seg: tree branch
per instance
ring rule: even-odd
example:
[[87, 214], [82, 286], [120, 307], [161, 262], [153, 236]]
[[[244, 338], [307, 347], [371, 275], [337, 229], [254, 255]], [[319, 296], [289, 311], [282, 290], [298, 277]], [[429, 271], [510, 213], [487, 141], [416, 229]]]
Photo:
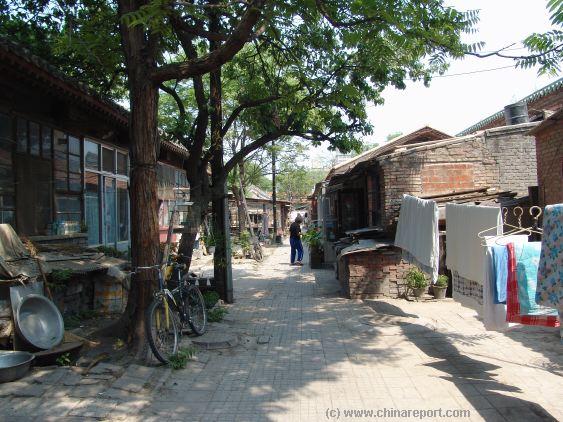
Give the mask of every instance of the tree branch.
[[180, 116], [183, 120], [186, 114], [185, 107], [182, 100], [179, 96], [176, 90], [167, 86], [163, 84], [161, 84], [160, 86], [159, 84], [159, 89], [173, 97], [177, 104]]
[[238, 117], [243, 110], [250, 108], [255, 107], [275, 101], [282, 97], [279, 95], [274, 95], [262, 99], [254, 100], [245, 102], [236, 107], [227, 120], [223, 127], [221, 133], [223, 137], [228, 131], [234, 122]]
[[341, 21], [334, 18], [331, 15], [323, 0], [315, 0], [318, 9], [321, 14], [333, 27], [338, 28], [351, 28], [355, 26], [364, 25], [368, 23], [378, 22], [379, 23], [386, 23], [386, 21], [380, 17], [373, 16], [359, 19], [355, 19], [348, 21]]
[[183, 79], [207, 73], [219, 67], [233, 58], [237, 52], [241, 50], [245, 44], [254, 34], [252, 29], [260, 17], [262, 9], [268, 0], [253, 0], [247, 9], [236, 28], [222, 45], [205, 56], [193, 59], [180, 63], [175, 63], [161, 66], [152, 72], [151, 78], [153, 82], [160, 84], [164, 81], [175, 79]]

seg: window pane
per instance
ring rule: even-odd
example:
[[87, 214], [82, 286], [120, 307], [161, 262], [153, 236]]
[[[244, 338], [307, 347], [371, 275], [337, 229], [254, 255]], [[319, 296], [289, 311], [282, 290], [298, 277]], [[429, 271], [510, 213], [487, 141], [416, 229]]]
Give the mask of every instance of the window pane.
[[81, 209], [80, 202], [80, 198], [77, 196], [67, 196], [57, 195], [56, 197], [57, 213], [80, 213]]
[[115, 164], [114, 151], [106, 148], [102, 148], [102, 165], [103, 171], [114, 173], [115, 171]]
[[17, 122], [17, 151], [20, 152], [27, 152], [27, 121], [23, 119], [18, 119]]
[[68, 181], [67, 174], [69, 174], [65, 171], [55, 171], [55, 186], [57, 190], [68, 190]]
[[116, 194], [115, 179], [105, 177], [104, 185], [104, 208], [105, 240], [105, 244], [111, 244], [116, 242], [116, 228], [117, 224], [116, 217]]
[[30, 154], [38, 156], [40, 152], [40, 130], [39, 125], [33, 122], [29, 122], [29, 142]]
[[12, 140], [13, 139], [12, 130], [12, 119], [8, 116], [4, 114], [0, 114], [0, 138]]
[[80, 192], [82, 189], [81, 179], [81, 175], [80, 174], [70, 173], [69, 176], [69, 190], [75, 192]]
[[127, 183], [123, 181], [117, 181], [118, 221], [118, 241], [125, 241], [129, 239], [129, 198], [128, 194]]
[[121, 153], [122, 152], [117, 152], [117, 174], [123, 175], [127, 175], [128, 174], [127, 169], [127, 154]]
[[85, 173], [85, 220], [88, 230], [88, 245], [101, 244], [100, 235], [100, 205], [99, 182], [99, 175], [92, 173]]
[[11, 169], [12, 163], [12, 145], [10, 141], [4, 139], [0, 139], [0, 166], [4, 166], [10, 169]]
[[0, 196], [0, 203], [2, 208], [7, 208], [11, 209], [14, 208], [15, 205], [14, 198], [12, 195], [2, 195], [4, 196]]
[[99, 161], [99, 145], [90, 141], [85, 140], [84, 144], [85, 166], [87, 169], [100, 170]]
[[80, 159], [80, 157], [79, 156], [69, 154], [68, 158], [69, 162], [69, 172], [80, 173], [81, 168]]
[[15, 222], [14, 215], [14, 211], [3, 211], [0, 213], [1, 215], [1, 222], [4, 224], [9, 224], [13, 226], [14, 226]]
[[42, 154], [43, 158], [49, 159], [51, 158], [52, 140], [52, 133], [51, 128], [46, 127], [42, 127]]
[[77, 138], [73, 136], [69, 136], [69, 153], [72, 154], [76, 155], [80, 155], [80, 140]]
[[62, 132], [56, 130], [55, 129], [54, 134], [55, 146], [54, 144], [55, 151], [60, 151], [66, 153], [67, 153], [68, 149], [67, 148], [68, 143], [66, 134]]

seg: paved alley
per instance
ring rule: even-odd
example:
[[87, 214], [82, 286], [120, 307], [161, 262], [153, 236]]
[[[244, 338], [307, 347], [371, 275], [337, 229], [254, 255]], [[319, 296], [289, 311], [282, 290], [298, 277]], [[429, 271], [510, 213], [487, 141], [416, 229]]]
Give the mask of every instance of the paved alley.
[[473, 312], [451, 301], [418, 303], [396, 300], [352, 301], [339, 297], [339, 287], [331, 271], [288, 266], [288, 247], [280, 247], [262, 264], [246, 264], [235, 269], [235, 302], [224, 322], [212, 326], [212, 335], [235, 335], [239, 342], [232, 348], [203, 351], [184, 370], [174, 371], [168, 368], [130, 367], [109, 386], [88, 385], [71, 373], [58, 377], [37, 373], [18, 382], [0, 386], [0, 420], [75, 420], [258, 421], [387, 420], [421, 420], [509, 420], [514, 421], [563, 420], [562, 347], [555, 331], [520, 330], [505, 334], [485, 331]]

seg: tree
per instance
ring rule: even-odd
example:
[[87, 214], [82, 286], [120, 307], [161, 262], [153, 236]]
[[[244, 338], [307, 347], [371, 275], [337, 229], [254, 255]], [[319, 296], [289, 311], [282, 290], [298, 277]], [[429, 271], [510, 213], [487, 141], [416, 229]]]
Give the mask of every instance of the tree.
[[[404, 89], [406, 79], [430, 81], [432, 74], [446, 70], [448, 57], [461, 57], [467, 49], [460, 41], [461, 33], [471, 29], [477, 19], [475, 13], [460, 13], [443, 5], [441, 0], [399, 2], [387, 0], [377, 2], [334, 0], [268, 2], [264, 0], [229, 2], [197, 0], [170, 2], [163, 0], [117, 0], [117, 7], [104, 0], [78, 0], [68, 4], [63, 1], [47, 0], [37, 3], [17, 0], [1, 6], [12, 11], [22, 7], [24, 19], [40, 29], [30, 27], [30, 34], [42, 34], [56, 40], [56, 30], [69, 27], [82, 52], [76, 59], [87, 61], [89, 44], [97, 42], [99, 50], [117, 51], [114, 38], [107, 38], [107, 46], [100, 42], [103, 31], [96, 32], [84, 25], [74, 28], [75, 16], [94, 16], [98, 7], [103, 7], [108, 18], [103, 20], [119, 36], [124, 77], [113, 81], [126, 81], [130, 107], [131, 204], [149, 204], [145, 207], [133, 206], [131, 211], [132, 235], [131, 244], [133, 265], [153, 265], [158, 257], [156, 194], [156, 162], [158, 150], [157, 117], [160, 90], [171, 96], [177, 104], [180, 126], [170, 134], [191, 151], [185, 166], [194, 199], [194, 215], [202, 214], [210, 198], [216, 210], [224, 199], [227, 174], [252, 152], [280, 138], [297, 137], [317, 145], [325, 142], [329, 148], [345, 152], [361, 147], [361, 137], [371, 132], [365, 109], [367, 102], [381, 103], [381, 91], [389, 85]], [[134, 281], [124, 318], [134, 350], [144, 349], [144, 310], [151, 296], [150, 274]], [[225, 161], [223, 138], [235, 121], [245, 125], [252, 140]], [[175, 88], [187, 79], [194, 108], [186, 108]], [[109, 82], [117, 68], [102, 62], [98, 71]], [[95, 86], [95, 75], [90, 75], [90, 85]], [[57, 56], [55, 49], [45, 53]]]
[[486, 54], [478, 53], [477, 50], [483, 47], [485, 43], [476, 43], [474, 51], [468, 51], [467, 54], [482, 58], [495, 56], [513, 60], [518, 68], [527, 68], [538, 67], [538, 75], [545, 74], [558, 75], [561, 70], [561, 63], [563, 59], [563, 0], [547, 0], [547, 9], [550, 14], [550, 20], [553, 27], [548, 31], [541, 33], [532, 33], [521, 42], [528, 50], [530, 54], [516, 55], [507, 54], [505, 51], [514, 46], [514, 43], [497, 50]]
[[397, 131], [395, 132], [389, 133], [386, 137], [386, 142], [388, 142], [396, 138], [401, 136], [403, 133], [401, 131]]

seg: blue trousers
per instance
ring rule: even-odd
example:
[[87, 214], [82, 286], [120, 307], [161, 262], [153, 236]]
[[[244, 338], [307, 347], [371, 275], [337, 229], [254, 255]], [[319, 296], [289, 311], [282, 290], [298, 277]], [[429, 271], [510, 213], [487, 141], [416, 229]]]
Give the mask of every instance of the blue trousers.
[[304, 252], [303, 253], [303, 248], [302, 244], [301, 239], [297, 238], [294, 238], [290, 237], [291, 255], [291, 261], [292, 265], [295, 261], [296, 253], [297, 251], [297, 259], [298, 261], [302, 261]]

